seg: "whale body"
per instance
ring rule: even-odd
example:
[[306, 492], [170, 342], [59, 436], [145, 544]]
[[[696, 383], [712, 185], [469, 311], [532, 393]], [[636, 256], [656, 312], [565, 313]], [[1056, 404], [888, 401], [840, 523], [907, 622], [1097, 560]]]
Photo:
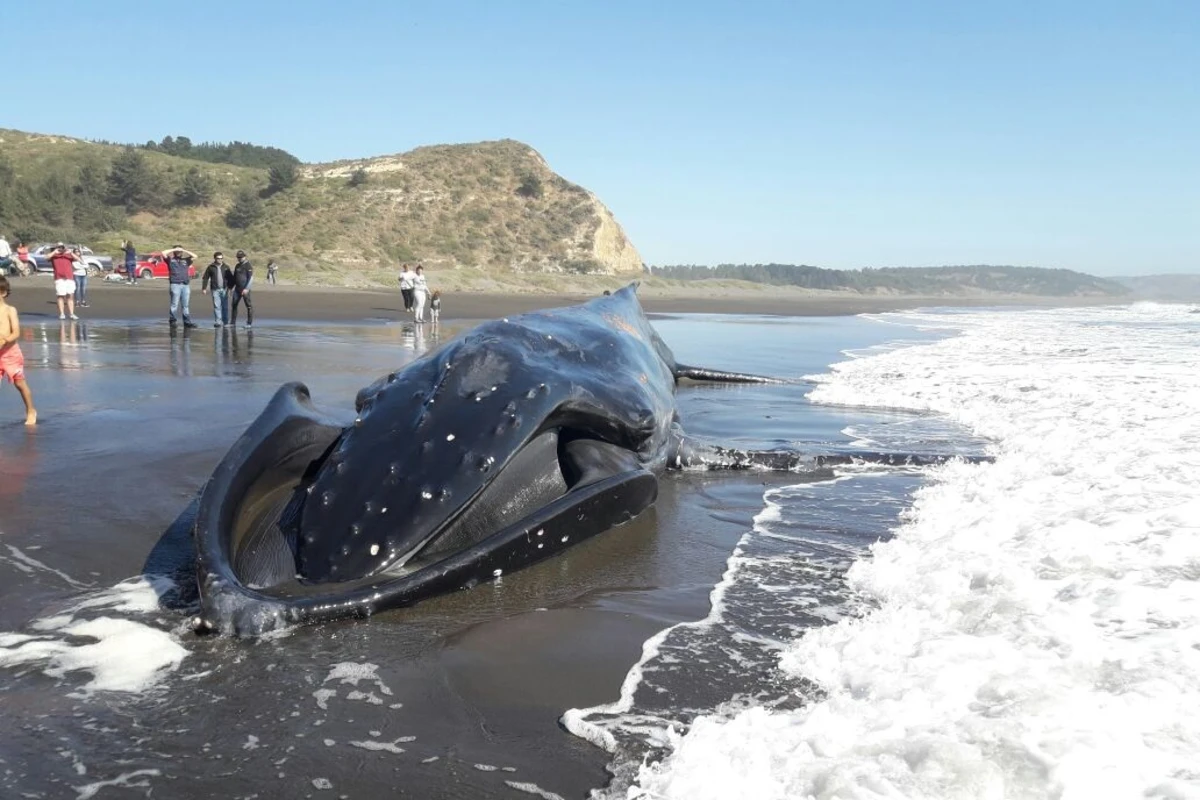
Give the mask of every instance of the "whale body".
[[792, 452], [756, 454], [699, 445], [684, 435], [676, 412], [675, 389], [679, 379], [765, 383], [771, 378], [680, 365], [646, 318], [633, 285], [578, 306], [540, 311], [485, 323], [360, 391], [356, 400], [356, 416], [350, 424], [318, 410], [302, 383], [285, 384], [228, 452], [202, 490], [194, 527], [201, 609], [195, 629], [251, 636], [296, 624], [366, 616], [499, 577], [633, 519], [657, 499], [657, 476], [665, 469], [686, 466], [820, 468], [848, 458], [835, 456], [804, 457]]

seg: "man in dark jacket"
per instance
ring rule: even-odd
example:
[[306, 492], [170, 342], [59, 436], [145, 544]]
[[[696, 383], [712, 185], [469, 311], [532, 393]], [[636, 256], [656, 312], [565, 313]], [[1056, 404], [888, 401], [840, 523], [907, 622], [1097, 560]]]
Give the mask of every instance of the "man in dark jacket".
[[208, 294], [210, 286], [212, 291], [214, 326], [218, 328], [229, 323], [229, 311], [227, 291], [233, 284], [234, 278], [231, 270], [224, 260], [223, 253], [217, 251], [214, 255], [214, 260], [206, 269], [202, 278], [202, 293]]
[[238, 260], [233, 270], [233, 278], [230, 325], [236, 325], [239, 302], [244, 301], [246, 306], [247, 322], [246, 327], [251, 328], [253, 324], [253, 308], [251, 298], [251, 290], [253, 278], [253, 268], [244, 251], [239, 249], [236, 255]]
[[169, 315], [169, 324], [174, 327], [177, 323], [176, 311], [182, 303], [182, 315], [185, 329], [198, 327], [190, 318], [190, 279], [191, 265], [197, 256], [177, 245], [162, 254], [168, 265], [170, 298]]

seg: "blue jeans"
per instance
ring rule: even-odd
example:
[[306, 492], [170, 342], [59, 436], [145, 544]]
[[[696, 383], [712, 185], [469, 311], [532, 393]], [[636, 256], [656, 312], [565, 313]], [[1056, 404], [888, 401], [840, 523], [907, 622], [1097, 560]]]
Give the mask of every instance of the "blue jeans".
[[88, 275], [75, 275], [74, 279], [76, 287], [74, 298], [76, 305], [86, 303], [87, 297], [87, 289]]
[[172, 283], [169, 285], [170, 295], [169, 320], [173, 323], [176, 322], [176, 311], [182, 303], [182, 316], [185, 323], [191, 322], [189, 305], [190, 301], [190, 284]]
[[216, 289], [212, 291], [213, 315], [215, 324], [228, 324], [229, 320], [229, 308], [227, 300], [227, 293], [225, 289]]

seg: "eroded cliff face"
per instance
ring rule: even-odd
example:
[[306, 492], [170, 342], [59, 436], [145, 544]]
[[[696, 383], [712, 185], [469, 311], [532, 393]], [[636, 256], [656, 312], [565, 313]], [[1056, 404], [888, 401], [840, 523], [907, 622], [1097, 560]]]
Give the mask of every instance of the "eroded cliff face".
[[592, 258], [604, 266], [606, 271], [616, 274], [640, 274], [643, 270], [643, 263], [640, 255], [628, 238], [610, 210], [593, 196], [594, 204], [599, 224], [593, 236]]

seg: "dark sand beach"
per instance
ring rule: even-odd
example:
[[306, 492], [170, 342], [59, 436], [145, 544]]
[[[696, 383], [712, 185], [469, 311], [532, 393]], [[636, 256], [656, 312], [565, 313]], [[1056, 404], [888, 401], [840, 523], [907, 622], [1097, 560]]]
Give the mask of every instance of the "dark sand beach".
[[[51, 797], [120, 794], [179, 797], [521, 797], [580, 797], [605, 782], [609, 754], [559, 727], [564, 710], [612, 701], [647, 638], [673, 623], [701, 619], [736, 543], [762, 509], [764, 488], [797, 478], [757, 474], [674, 474], [662, 479], [658, 503], [638, 520], [502, 580], [372, 619], [314, 627], [257, 642], [195, 637], [188, 628], [192, 559], [188, 510], [210, 472], [282, 382], [302, 379], [320, 405], [349, 414], [356, 390], [463, 330], [467, 321], [579, 301], [577, 297], [460, 295], [449, 300], [439, 329], [403, 321], [399, 294], [267, 287], [256, 292], [256, 328], [212, 330], [209, 299], [194, 292], [191, 309], [200, 329], [172, 333], [166, 324], [166, 284], [96, 286], [78, 324], [57, 320], [47, 280], [17, 281], [12, 300], [21, 311], [29, 377], [43, 421], [32, 432], [19, 423], [16, 392], [0, 394], [0, 660], [2, 795]], [[796, 376], [824, 369], [841, 351], [880, 341], [886, 335], [862, 320], [836, 316], [771, 318], [756, 315], [800, 313], [758, 298], [726, 317], [660, 318], [655, 324], [680, 358], [709, 366]], [[850, 412], [808, 406], [801, 385], [769, 387], [701, 387], [680, 392], [680, 416], [692, 434], [759, 447], [785, 442], [843, 443]], [[166, 574], [174, 582], [147, 611], [101, 604], [126, 579]], [[183, 654], [136, 691], [89, 691], [90, 679], [152, 663], [167, 651]], [[733, 303], [650, 297], [645, 304], [656, 312], [735, 311]], [[810, 314], [850, 314], [865, 308], [825, 305]]]
[[[1064, 306], [1113, 302], [1087, 298], [1045, 298], [994, 296], [964, 297], [870, 296], [831, 292], [806, 292], [771, 286], [763, 291], [687, 289], [671, 290], [643, 288], [638, 293], [648, 313], [706, 313], [793, 316], [841, 316], [934, 306], [1027, 305]], [[397, 319], [404, 315], [399, 291], [312, 287], [281, 284], [271, 285], [264, 283], [252, 292], [258, 319], [304, 320], [328, 322]], [[147, 280], [135, 286], [92, 279], [89, 285], [90, 308], [80, 312], [81, 318], [165, 319], [168, 296], [166, 280]], [[443, 297], [442, 320], [483, 320], [544, 308], [578, 304], [593, 295], [581, 293], [519, 293], [507, 294], [456, 292]], [[57, 317], [51, 280], [42, 276], [13, 281], [13, 301], [25, 317]], [[192, 281], [191, 310], [197, 322], [211, 321], [211, 299], [200, 292], [200, 280]], [[614, 277], [611, 289], [621, 288], [627, 281]]]

